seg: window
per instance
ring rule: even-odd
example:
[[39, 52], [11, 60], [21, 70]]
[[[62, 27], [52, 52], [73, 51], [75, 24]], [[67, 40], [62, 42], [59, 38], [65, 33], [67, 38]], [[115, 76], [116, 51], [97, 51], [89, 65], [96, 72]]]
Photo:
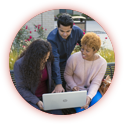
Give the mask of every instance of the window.
[[60, 13], [66, 13], [66, 9], [60, 9]]
[[64, 9], [60, 9], [59, 12], [62, 13], [67, 13], [71, 15], [73, 15], [73, 10]]

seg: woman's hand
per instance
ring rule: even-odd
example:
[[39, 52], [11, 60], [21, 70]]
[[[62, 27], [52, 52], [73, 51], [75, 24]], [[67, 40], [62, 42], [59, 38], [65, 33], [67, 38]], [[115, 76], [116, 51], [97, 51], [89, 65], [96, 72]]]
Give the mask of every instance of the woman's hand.
[[86, 106], [85, 104], [82, 108], [81, 106], [81, 109], [85, 108], [83, 109], [87, 109], [88, 108], [91, 101], [91, 98], [88, 96], [87, 95], [86, 102]]
[[42, 101], [39, 101], [37, 104], [40, 109], [43, 110], [43, 105]]
[[78, 86], [74, 86], [76, 87], [73, 87], [72, 91], [79, 91], [79, 87]]

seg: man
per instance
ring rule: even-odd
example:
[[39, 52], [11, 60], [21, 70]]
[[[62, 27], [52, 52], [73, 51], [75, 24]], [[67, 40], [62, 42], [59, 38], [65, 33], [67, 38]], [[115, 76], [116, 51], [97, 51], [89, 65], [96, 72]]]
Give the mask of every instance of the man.
[[47, 42], [48, 41], [51, 43], [52, 47], [52, 51], [55, 59], [52, 68], [52, 77], [55, 82], [56, 86], [53, 92], [64, 92], [66, 87], [66, 83], [63, 76], [64, 71], [66, 64], [67, 59], [68, 59], [72, 52], [74, 48], [77, 43], [80, 45], [80, 41], [83, 35], [83, 31], [78, 27], [74, 25], [73, 24], [73, 20], [71, 16], [68, 14], [64, 13], [58, 17], [57, 25], [58, 27], [51, 31], [47, 38]]

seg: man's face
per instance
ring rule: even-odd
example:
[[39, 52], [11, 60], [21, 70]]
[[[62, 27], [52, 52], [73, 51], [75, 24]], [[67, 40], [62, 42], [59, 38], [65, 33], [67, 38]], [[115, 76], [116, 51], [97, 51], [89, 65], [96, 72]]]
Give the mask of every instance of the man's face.
[[63, 39], [67, 39], [69, 35], [70, 35], [72, 30], [71, 26], [64, 26], [60, 24], [60, 28], [59, 26], [58, 29], [60, 35]]

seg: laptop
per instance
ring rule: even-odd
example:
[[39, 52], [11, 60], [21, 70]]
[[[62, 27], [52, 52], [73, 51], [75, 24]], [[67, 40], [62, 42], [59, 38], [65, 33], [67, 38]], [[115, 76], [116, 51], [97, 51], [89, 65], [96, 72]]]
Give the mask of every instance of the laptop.
[[70, 108], [81, 107], [85, 105], [86, 105], [87, 90], [82, 90], [84, 91], [75, 91], [69, 92], [53, 93], [47, 93], [42, 95], [43, 102], [43, 106], [44, 110], [50, 110], [61, 109]]

